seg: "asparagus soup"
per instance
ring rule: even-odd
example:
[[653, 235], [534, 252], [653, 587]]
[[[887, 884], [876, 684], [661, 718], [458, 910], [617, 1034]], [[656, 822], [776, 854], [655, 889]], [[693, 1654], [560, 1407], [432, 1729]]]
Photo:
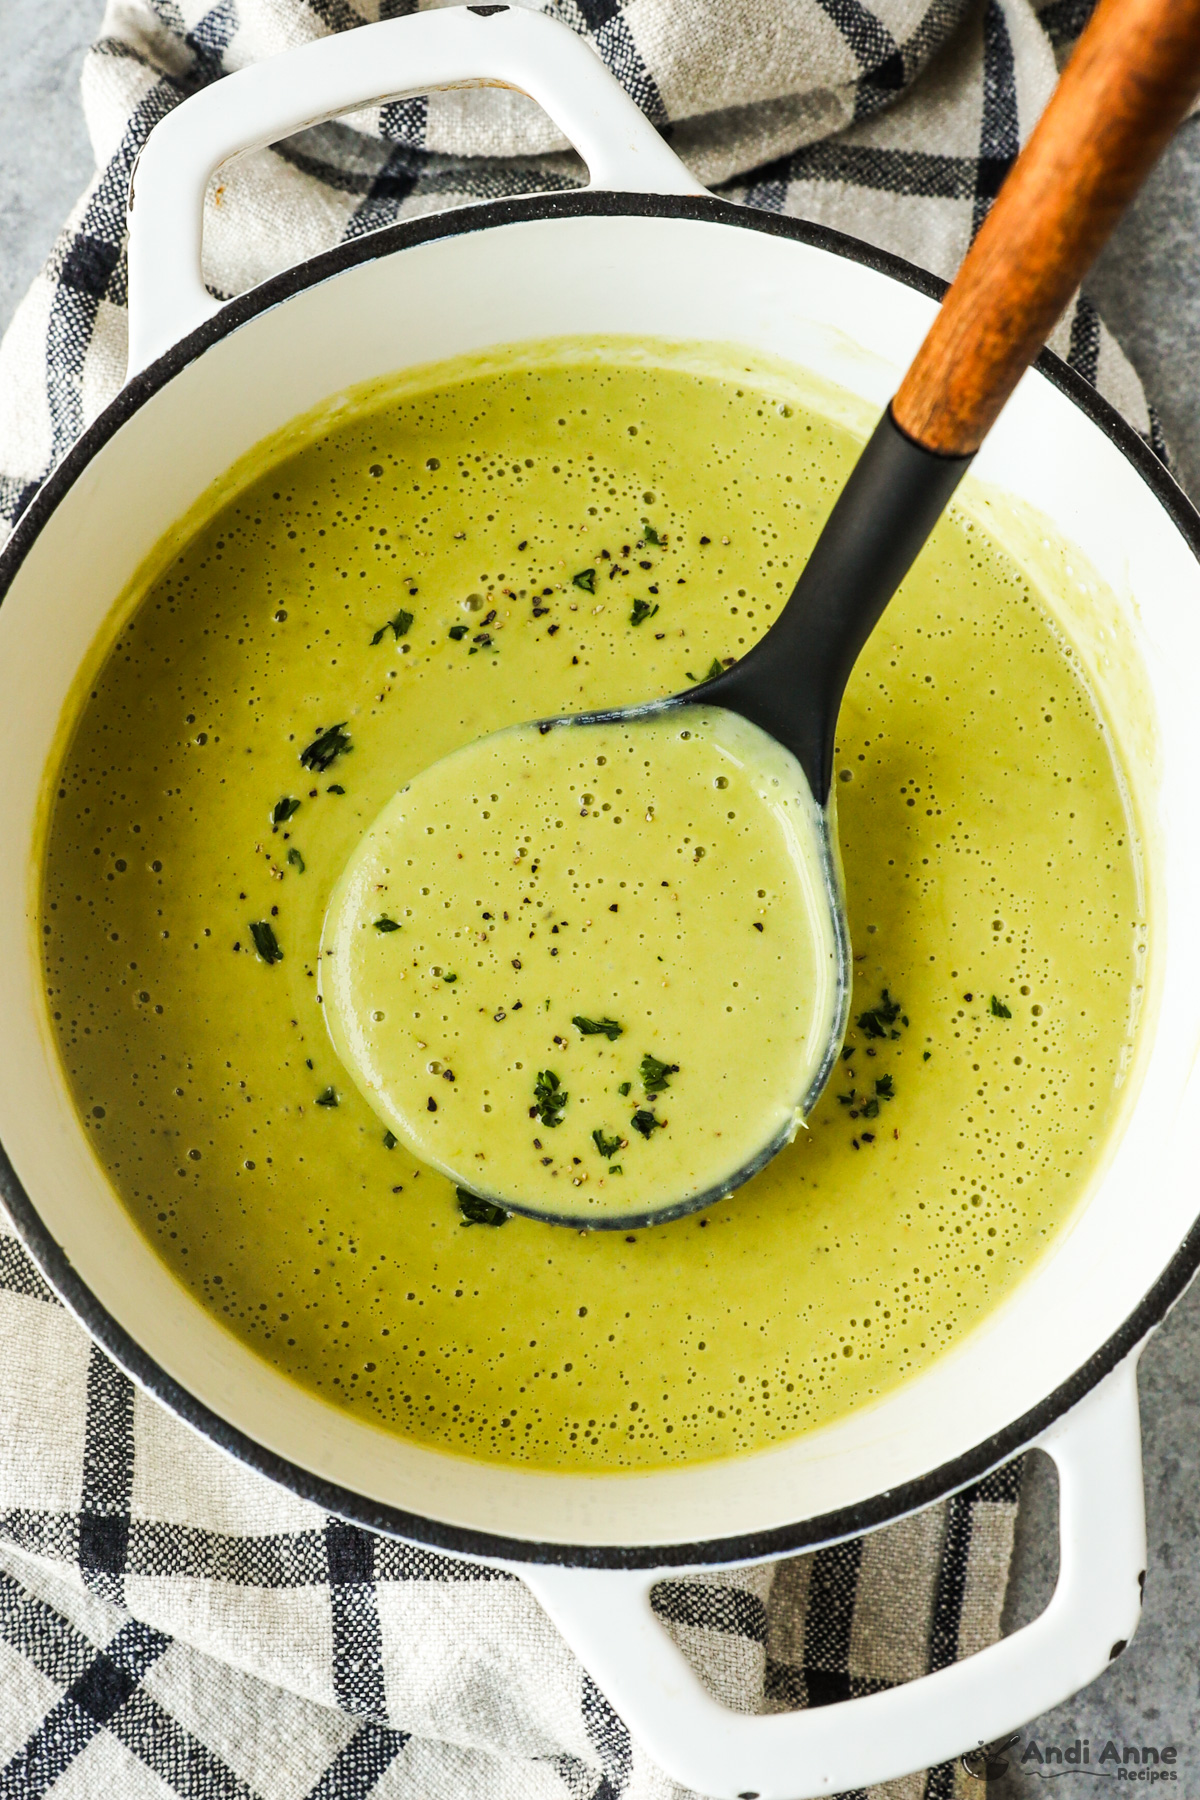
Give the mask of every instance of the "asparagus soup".
[[[395, 1027], [386, 1057], [440, 1120], [473, 1115], [483, 1149], [510, 1134], [531, 1189], [633, 1194], [690, 1130], [731, 1131], [778, 1036], [801, 994], [817, 991], [782, 952], [802, 901], [794, 866], [718, 833], [737, 788], [704, 787], [704, 812], [664, 819], [661, 873], [622, 868], [615, 809], [666, 805], [664, 782], [620, 773], [621, 746], [586, 776], [563, 765], [535, 801], [506, 815], [504, 890], [486, 871], [482, 814], [503, 787], [463, 776], [458, 825], [447, 793], [437, 869], [347, 901], [346, 871], [370, 865], [406, 788], [444, 759], [528, 720], [669, 696], [744, 653], [779, 612], [859, 444], [772, 366], [709, 367], [672, 346], [579, 342], [519, 348], [357, 394], [266, 446], [163, 547], [131, 594], [79, 696], [46, 812], [42, 921], [48, 1010], [82, 1121], [119, 1197], [175, 1276], [238, 1337], [308, 1390], [390, 1431], [455, 1454], [569, 1472], [645, 1469], [752, 1452], [834, 1419], [927, 1367], [1014, 1288], [1080, 1203], [1117, 1118], [1134, 1035], [1146, 940], [1135, 831], [1108, 725], [1048, 594], [963, 510], [946, 516], [861, 655], [842, 708], [835, 785], [855, 974], [849, 1029], [832, 1079], [793, 1142], [727, 1200], [648, 1230], [586, 1231], [516, 1215], [438, 1171], [436, 1141], [401, 1138], [346, 1045], [345, 1020]], [[694, 996], [680, 976], [680, 932], [712, 932], [712, 990]], [[320, 955], [327, 916], [360, 925], [362, 969]], [[603, 967], [619, 923], [627, 984]]]

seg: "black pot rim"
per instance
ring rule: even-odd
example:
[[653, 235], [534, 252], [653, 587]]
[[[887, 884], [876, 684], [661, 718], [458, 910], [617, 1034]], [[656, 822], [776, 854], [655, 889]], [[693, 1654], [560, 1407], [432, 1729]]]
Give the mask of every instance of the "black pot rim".
[[[302, 1498], [372, 1531], [393, 1535], [454, 1554], [499, 1560], [614, 1569], [645, 1569], [750, 1561], [791, 1553], [865, 1532], [939, 1500], [1011, 1458], [1067, 1411], [1119, 1364], [1163, 1318], [1200, 1266], [1200, 1219], [1126, 1321], [1072, 1376], [1008, 1426], [918, 1478], [848, 1506], [784, 1526], [695, 1542], [643, 1545], [583, 1545], [527, 1540], [455, 1525], [383, 1504], [316, 1475], [265, 1448], [204, 1405], [151, 1358], [95, 1297], [47, 1228], [0, 1144], [0, 1194], [31, 1254], [54, 1289], [104, 1349], [139, 1384], [208, 1440]], [[101, 448], [157, 392], [228, 333], [302, 291], [357, 266], [433, 240], [536, 221], [586, 217], [646, 217], [724, 224], [806, 244], [884, 274], [936, 301], [948, 284], [913, 264], [827, 227], [715, 199], [578, 191], [501, 200], [397, 224], [309, 259], [230, 303], [132, 379], [85, 432], [40, 487], [0, 555], [0, 604], [50, 516]], [[1035, 366], [1113, 443], [1145, 481], [1199, 561], [1200, 518], [1150, 447], [1090, 385], [1056, 356], [1045, 350]]]

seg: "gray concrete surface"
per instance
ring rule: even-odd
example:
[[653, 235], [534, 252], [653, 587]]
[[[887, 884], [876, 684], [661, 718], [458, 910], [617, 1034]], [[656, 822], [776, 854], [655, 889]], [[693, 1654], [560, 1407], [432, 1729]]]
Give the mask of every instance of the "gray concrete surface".
[[[1030, 1741], [1067, 1747], [1076, 1737], [1089, 1739], [1095, 1759], [1108, 1738], [1124, 1745], [1178, 1746], [1179, 1781], [1163, 1788], [1183, 1800], [1200, 1800], [1200, 1436], [1195, 1425], [1200, 1374], [1200, 1291], [1198, 1287], [1181, 1302], [1144, 1355], [1141, 1376], [1150, 1554], [1144, 1620], [1132, 1645], [1090, 1689], [1025, 1728], [1002, 1778], [986, 1785], [1002, 1800], [1029, 1800], [1060, 1774], [1057, 1766], [1018, 1761]], [[78, 73], [84, 47], [99, 21], [102, 0], [0, 0], [0, 327], [6, 324], [22, 291], [51, 246], [60, 222], [92, 172], [78, 101]], [[1193, 494], [1200, 494], [1200, 121], [1186, 126], [1086, 286], [1138, 371], [1164, 423], [1180, 477]], [[1028, 1478], [1006, 1611], [1008, 1630], [1037, 1615], [1052, 1589], [1057, 1564], [1055, 1487], [1051, 1465], [1039, 1458]], [[1071, 1790], [1095, 1790], [1101, 1778], [1093, 1759], [1091, 1775], [1072, 1778]]]
[[92, 159], [79, 101], [79, 73], [86, 45], [95, 34], [103, 11], [102, 0], [0, 0], [0, 329], [6, 326], [18, 300], [51, 248], [61, 222], [92, 174]]
[[1200, 497], [1200, 118], [1192, 118], [1180, 130], [1084, 286], [1137, 371], [1164, 425], [1178, 477], [1194, 498]]

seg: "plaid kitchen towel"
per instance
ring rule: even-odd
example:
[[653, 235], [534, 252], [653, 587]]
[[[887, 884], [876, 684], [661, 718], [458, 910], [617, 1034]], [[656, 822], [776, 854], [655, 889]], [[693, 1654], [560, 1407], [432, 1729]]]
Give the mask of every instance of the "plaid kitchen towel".
[[[15, 1237], [0, 1230], [0, 1331], [5, 1373], [0, 1392], [0, 1800], [31, 1800], [48, 1792], [81, 1800], [493, 1800], [695, 1800], [648, 1760], [518, 1578], [364, 1531], [284, 1492], [194, 1435], [114, 1367], [50, 1293]], [[778, 1564], [661, 1582], [653, 1596], [660, 1619], [721, 1701], [743, 1712], [781, 1711], [877, 1692], [984, 1647], [998, 1636], [1020, 1481], [1018, 1462], [946, 1502], [866, 1537]], [[946, 1800], [971, 1782], [952, 1764], [874, 1790], [880, 1800]]]
[[[191, 1797], [200, 1800], [694, 1800], [652, 1765], [517, 1579], [362, 1531], [294, 1498], [198, 1439], [108, 1362], [47, 1289], [0, 1217], [0, 1800]], [[1057, 60], [1085, 22], [1090, 0], [1054, 0], [1039, 13], [1020, 0], [677, 0], [550, 0], [550, 9], [586, 38], [701, 178], [734, 201], [818, 219], [950, 276], [1054, 83]], [[411, 7], [409, 0], [113, 0], [84, 70], [84, 103], [99, 170], [0, 345], [0, 540], [71, 441], [120, 388], [125, 362], [124, 205], [132, 163], [151, 126], [190, 92], [259, 57]], [[718, 1697], [743, 1712], [784, 1710], [878, 1691], [977, 1650], [998, 1637], [1020, 1481], [1017, 1463], [951, 1500], [878, 1533], [778, 1565], [663, 1582], [654, 1598], [661, 1619]], [[316, 251], [405, 217], [500, 195], [572, 186], [583, 173], [544, 117], [521, 96], [487, 89], [389, 104], [310, 131], [221, 170], [207, 197], [205, 268], [212, 291], [227, 297]], [[1086, 301], [1078, 300], [1052, 342], [1152, 442], [1158, 434], [1136, 379]], [[951, 1764], [876, 1789], [878, 1800], [939, 1800], [974, 1784]]]

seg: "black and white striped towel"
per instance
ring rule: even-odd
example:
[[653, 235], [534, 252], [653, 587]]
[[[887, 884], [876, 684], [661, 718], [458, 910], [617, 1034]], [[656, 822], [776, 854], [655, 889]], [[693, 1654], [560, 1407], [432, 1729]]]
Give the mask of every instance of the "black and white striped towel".
[[[0, 1800], [257, 1800], [693, 1800], [650, 1763], [518, 1580], [377, 1536], [323, 1514], [209, 1447], [117, 1372], [46, 1289], [0, 1214]], [[1084, 24], [1088, 0], [922, 0], [552, 0], [546, 6], [588, 39], [700, 178], [734, 201], [820, 220], [950, 276], [1053, 85], [1059, 54]], [[82, 86], [98, 170], [0, 346], [0, 542], [57, 458], [121, 386], [125, 359], [124, 205], [132, 162], [152, 125], [191, 91], [248, 62], [310, 38], [413, 9], [411, 0], [112, 0]], [[877, 1691], [978, 1650], [998, 1636], [1020, 1481], [1017, 1463], [950, 1501], [869, 1537], [777, 1565], [662, 1584], [657, 1610], [714, 1692], [744, 1712], [784, 1710]], [[491, 89], [379, 107], [238, 160], [209, 191], [205, 273], [215, 292], [230, 296], [314, 251], [404, 217], [498, 195], [574, 185], [582, 171], [541, 114], [521, 97]], [[1077, 302], [1053, 344], [1150, 439], [1156, 431], [1137, 380], [1086, 302]], [[876, 1789], [879, 1800], [940, 1800], [974, 1784], [951, 1764]]]

